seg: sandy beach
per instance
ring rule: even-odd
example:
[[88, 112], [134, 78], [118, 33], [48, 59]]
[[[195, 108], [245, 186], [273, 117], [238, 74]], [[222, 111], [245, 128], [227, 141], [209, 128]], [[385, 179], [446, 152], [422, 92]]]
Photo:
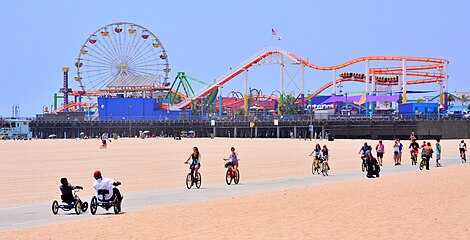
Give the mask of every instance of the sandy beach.
[[[470, 165], [460, 165], [452, 167], [439, 169], [434, 168], [428, 172], [416, 172], [370, 180], [366, 179], [222, 199], [157, 207], [116, 216], [98, 216], [94, 219], [73, 223], [75, 231], [65, 233], [61, 229], [72, 223], [46, 225], [33, 228], [2, 232], [0, 239], [37, 239], [82, 238], [140, 238], [151, 239], [188, 238], [207, 239], [220, 238], [224, 236], [240, 239], [267, 238], [314, 238], [318, 237], [351, 239], [364, 238], [386, 239], [409, 238], [417, 239], [428, 238], [469, 239], [468, 208], [464, 201], [470, 194], [464, 182], [470, 171]], [[193, 146], [198, 146], [202, 155], [203, 184], [223, 184], [225, 170], [222, 159], [228, 157], [230, 147], [234, 145], [239, 153], [242, 181], [310, 175], [311, 157], [307, 156], [312, 150], [314, 142], [285, 139], [186, 139], [179, 141], [171, 139], [119, 139], [112, 142], [106, 150], [99, 149], [100, 142], [96, 140], [57, 140], [1, 141], [0, 145], [3, 155], [0, 161], [0, 190], [3, 196], [0, 200], [0, 208], [49, 201], [58, 197], [59, 178], [67, 176], [70, 182], [85, 187], [84, 195], [92, 195], [92, 172], [98, 169], [107, 177], [122, 181], [121, 191], [128, 193], [152, 190], [185, 188], [184, 177], [188, 170], [183, 163], [188, 157]], [[330, 147], [332, 171], [360, 170], [359, 149], [365, 140], [336, 140], [330, 143], [324, 140], [319, 143]], [[443, 158], [458, 159], [457, 140], [442, 141]], [[384, 165], [392, 166], [392, 141], [385, 141], [386, 149]], [[404, 146], [403, 163], [409, 165], [408, 141], [403, 141]], [[98, 223], [114, 231], [105, 234], [95, 227]], [[378, 142], [367, 140], [373, 147]]]

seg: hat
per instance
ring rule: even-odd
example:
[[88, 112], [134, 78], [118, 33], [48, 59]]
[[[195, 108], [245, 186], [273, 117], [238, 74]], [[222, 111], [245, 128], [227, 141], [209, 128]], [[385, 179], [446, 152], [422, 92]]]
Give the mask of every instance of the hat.
[[97, 179], [102, 178], [101, 173], [98, 169], [97, 171], [95, 171], [93, 175], [95, 179]]

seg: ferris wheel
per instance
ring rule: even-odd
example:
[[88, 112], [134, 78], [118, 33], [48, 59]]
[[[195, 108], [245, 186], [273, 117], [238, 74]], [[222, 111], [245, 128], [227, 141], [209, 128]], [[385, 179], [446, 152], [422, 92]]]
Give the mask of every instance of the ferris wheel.
[[89, 96], [101, 92], [129, 92], [146, 91], [164, 88], [165, 86], [169, 85], [168, 76], [170, 70], [167, 53], [160, 40], [149, 30], [139, 25], [125, 22], [117, 22], [102, 27], [91, 34], [82, 46], [75, 64], [77, 71], [77, 77], [74, 78], [79, 84], [83, 91]]

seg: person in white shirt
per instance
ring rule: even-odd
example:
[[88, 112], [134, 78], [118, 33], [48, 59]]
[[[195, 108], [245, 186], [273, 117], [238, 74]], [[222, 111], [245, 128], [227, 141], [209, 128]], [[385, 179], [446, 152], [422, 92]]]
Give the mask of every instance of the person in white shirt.
[[[115, 181], [109, 178], [103, 178], [101, 172], [99, 171], [95, 171], [94, 173], [94, 177], [96, 181], [93, 183], [93, 187], [97, 192], [97, 197], [99, 201], [113, 201], [115, 200], [122, 201], [122, 196], [120, 192], [117, 188], [113, 188], [113, 186], [117, 186], [121, 184], [119, 181]], [[106, 199], [102, 199], [102, 195], [98, 195], [98, 190], [108, 190], [108, 194], [105, 194], [104, 197]]]

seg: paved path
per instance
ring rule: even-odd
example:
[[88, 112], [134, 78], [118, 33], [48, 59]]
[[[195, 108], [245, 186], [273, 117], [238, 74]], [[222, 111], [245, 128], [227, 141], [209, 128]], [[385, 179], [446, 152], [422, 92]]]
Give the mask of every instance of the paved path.
[[[178, 189], [131, 193], [123, 193], [125, 197], [122, 208], [124, 212], [134, 212], [148, 207], [169, 204], [182, 203], [186, 203], [224, 198], [249, 194], [282, 190], [335, 182], [364, 179], [365, 175], [359, 170], [355, 170], [336, 172], [332, 171], [328, 177], [308, 175], [288, 178], [255, 180], [251, 181], [241, 181], [239, 185], [235, 185], [227, 186], [226, 184], [212, 185], [202, 185], [201, 189], [195, 189], [187, 190], [184, 185], [184, 176], [182, 176], [182, 186]], [[51, 202], [41, 203], [11, 207], [0, 208], [0, 231], [4, 231], [47, 224], [59, 223], [63, 222], [80, 220], [95, 217], [90, 214], [88, 209], [85, 214], [75, 215], [73, 211], [69, 212], [64, 212], [60, 209], [58, 215], [53, 215], [51, 211]], [[387, 176], [417, 171], [418, 167], [416, 166], [403, 165], [398, 167], [383, 167], [381, 176]], [[445, 167], [455, 165], [461, 162], [455, 159], [442, 162]], [[97, 215], [114, 213], [111, 208], [108, 213], [104, 209], [98, 208]], [[81, 196], [89, 202], [90, 196]]]

